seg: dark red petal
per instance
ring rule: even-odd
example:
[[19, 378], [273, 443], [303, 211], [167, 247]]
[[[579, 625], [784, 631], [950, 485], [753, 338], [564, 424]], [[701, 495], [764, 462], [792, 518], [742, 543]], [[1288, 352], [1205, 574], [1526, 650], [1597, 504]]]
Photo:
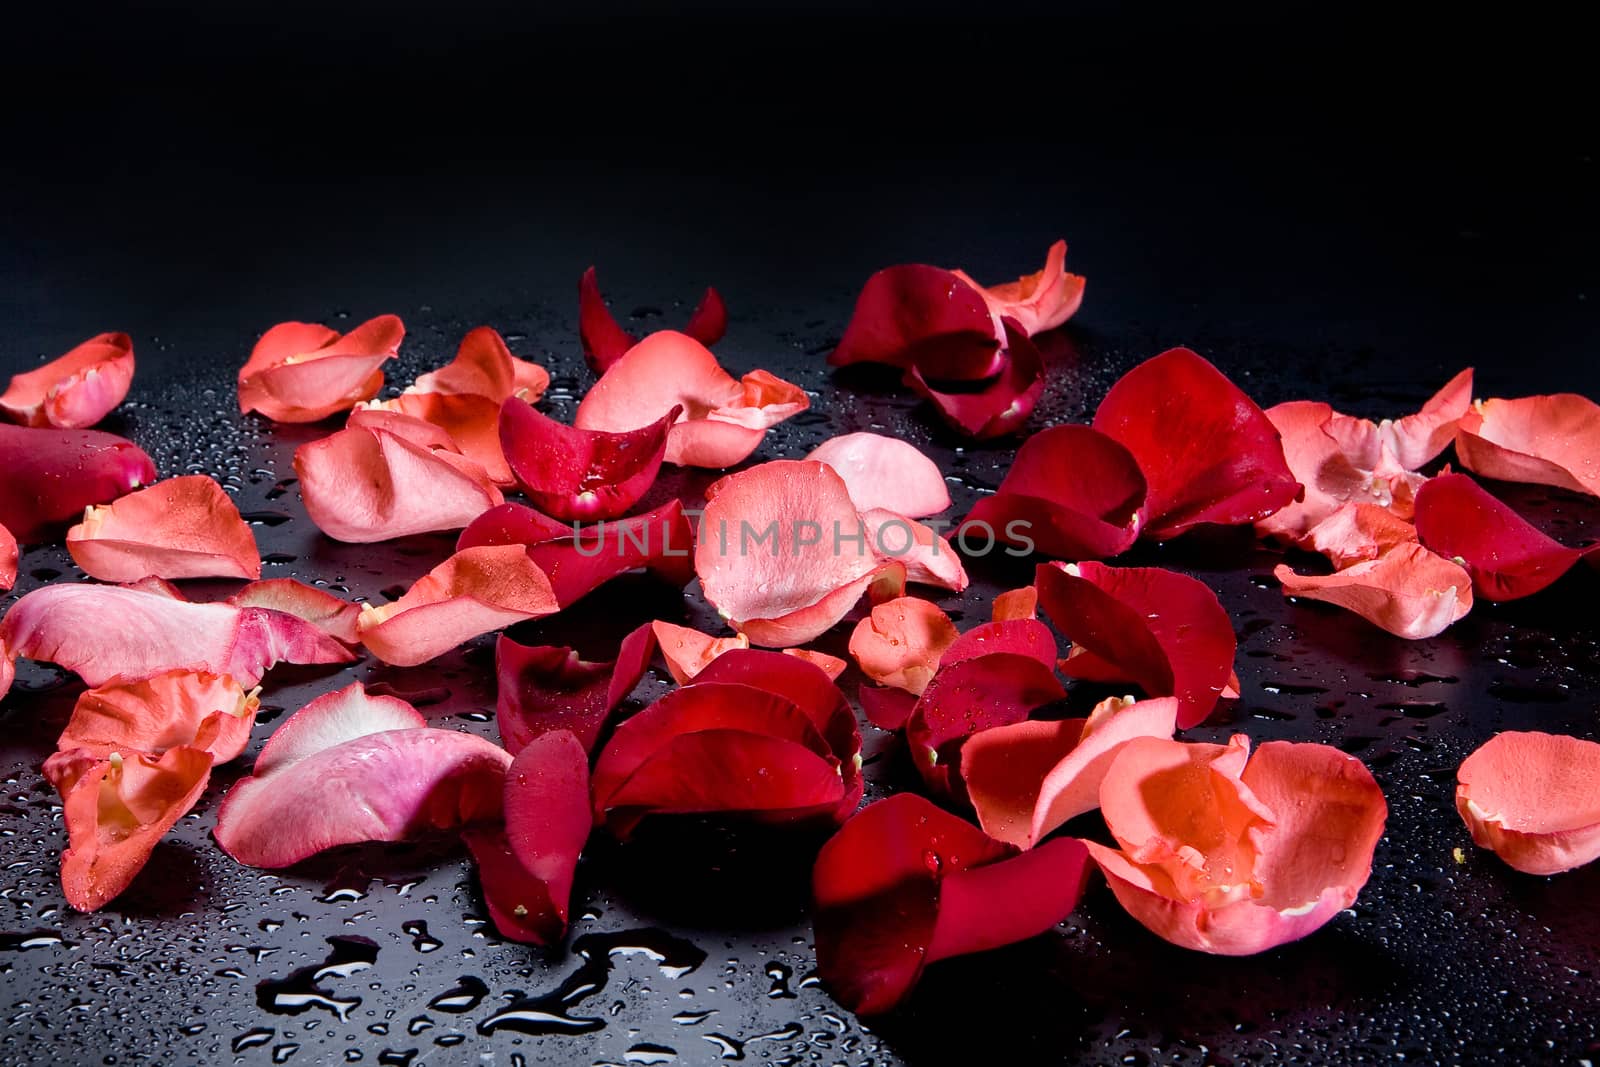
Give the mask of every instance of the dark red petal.
[[588, 797], [588, 767], [586, 746], [566, 731], [544, 733], [523, 749], [506, 771], [504, 790], [504, 826], [468, 828], [464, 836], [479, 867], [480, 880], [491, 917], [500, 935], [517, 941], [545, 945], [558, 942], [566, 930], [575, 867], [592, 825]]
[[[1045, 429], [1024, 441], [997, 493], [978, 501], [963, 525], [985, 524], [1001, 542], [1035, 549], [1049, 556], [1073, 560], [1115, 555], [1130, 547], [1139, 534], [1139, 518], [1147, 493], [1145, 480], [1134, 457], [1120, 444], [1091, 427], [1063, 425]], [[980, 535], [968, 529], [969, 538]]]
[[1052, 929], [1075, 909], [1085, 890], [1093, 864], [1082, 841], [1065, 837], [1052, 840], [1018, 856], [952, 874], [941, 882], [936, 923], [925, 953], [926, 962], [989, 950], [1033, 937]]
[[9, 591], [14, 585], [17, 577], [20, 554], [16, 539], [4, 525], [0, 525], [0, 592]]
[[1033, 657], [1009, 652], [998, 652], [942, 665], [905, 724], [906, 738], [914, 761], [929, 788], [941, 796], [959, 796], [958, 762], [962, 743], [976, 732], [1025, 720], [1032, 710], [1063, 698], [1066, 693], [1051, 668]]
[[863, 711], [869, 722], [881, 729], [893, 731], [903, 727], [915, 708], [918, 695], [895, 687], [863, 685], [859, 686], [858, 697]]
[[979, 829], [914, 794], [901, 793], [870, 805], [846, 822], [819, 852], [813, 871], [814, 920], [818, 973], [831, 995], [847, 1009], [862, 1014], [882, 1013], [898, 1006], [920, 977], [937, 922], [941, 881], [962, 871], [1015, 855], [1015, 849], [987, 838]]
[[[1174, 695], [1179, 698], [1178, 727], [1185, 730], [1208, 718], [1232, 673], [1236, 639], [1228, 616], [1209, 587], [1188, 576], [1157, 568], [1115, 568], [1092, 562], [1073, 565], [1041, 564], [1035, 574], [1043, 611], [1069, 639], [1089, 653], [1100, 681], [1106, 673], [1138, 685], [1151, 697]], [[1068, 675], [1083, 676], [1071, 655], [1060, 664]]]
[[677, 405], [656, 422], [637, 430], [619, 433], [569, 427], [549, 418], [515, 397], [505, 402], [500, 412], [499, 433], [502, 450], [520, 486], [538, 509], [560, 519], [588, 521], [614, 518], [627, 512], [653, 485], [665, 451], [667, 433], [683, 409]]
[[827, 361], [835, 367], [864, 362], [883, 363], [904, 369], [919, 368], [929, 377], [971, 381], [991, 376], [997, 369], [999, 343], [994, 319], [981, 293], [950, 271], [927, 265], [912, 264], [886, 268], [873, 275], [864, 286], [841, 341]]
[[549, 517], [527, 506], [514, 503], [506, 503], [483, 512], [464, 529], [457, 542], [457, 550], [490, 545], [520, 544], [528, 546], [573, 538], [573, 528], [570, 524]]
[[108, 503], [156, 479], [156, 468], [147, 454], [131, 442], [114, 435], [91, 430], [33, 429], [0, 424], [0, 524], [23, 544], [42, 542], [70, 521], [78, 520], [87, 506]]
[[626, 637], [614, 663], [584, 662], [570, 647], [524, 646], [502, 635], [495, 645], [498, 683], [497, 720], [502, 743], [515, 756], [535, 738], [555, 730], [571, 732], [587, 751], [591, 750], [610, 715], [638, 683], [647, 668], [654, 640], [647, 624]]
[[722, 339], [727, 329], [727, 311], [720, 293], [713, 287], [708, 287], [683, 328], [683, 332], [708, 348]]
[[1440, 556], [1462, 560], [1472, 577], [1475, 593], [1494, 602], [1529, 596], [1548, 586], [1594, 549], [1568, 548], [1549, 538], [1467, 476], [1460, 474], [1444, 474], [1426, 481], [1416, 496], [1416, 527], [1422, 543]]
[[1175, 348], [1131, 369], [1111, 388], [1096, 412], [1094, 428], [1123, 444], [1133, 455], [1148, 482], [1145, 536], [1164, 541], [1200, 523], [1241, 524], [1263, 519], [1295, 499], [1302, 489], [1287, 465], [1279, 433], [1262, 410], [1214, 366], [1188, 349]]
[[603, 373], [638, 341], [622, 328], [606, 306], [598, 287], [595, 268], [591, 266], [581, 276], [579, 288], [579, 328], [581, 344], [586, 360], [597, 373]]
[[942, 667], [985, 655], [1002, 652], [1030, 657], [1048, 668], [1055, 668], [1058, 655], [1056, 638], [1047, 625], [1034, 618], [1023, 618], [979, 624], [960, 636], [943, 654], [940, 662]]
[[917, 393], [932, 402], [947, 423], [964, 434], [983, 441], [1017, 431], [1027, 422], [1043, 392], [1045, 381], [1043, 359], [1037, 348], [1010, 318], [1003, 321], [1006, 344], [999, 357], [996, 376], [976, 391], [946, 391], [932, 385], [920, 367], [913, 366], [906, 371], [904, 382]]

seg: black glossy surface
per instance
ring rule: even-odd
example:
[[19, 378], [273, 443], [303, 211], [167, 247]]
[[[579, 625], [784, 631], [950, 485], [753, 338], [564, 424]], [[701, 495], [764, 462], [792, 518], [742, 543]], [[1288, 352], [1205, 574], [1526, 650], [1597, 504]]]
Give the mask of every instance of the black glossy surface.
[[[953, 16], [939, 28], [809, 22], [789, 33], [758, 23], [755, 50], [722, 18], [616, 31], [608, 50], [564, 48], [595, 28], [530, 25], [505, 12], [452, 36], [403, 19], [395, 53], [351, 58], [363, 16], [335, 17], [332, 51], [295, 46], [292, 17], [267, 34], [243, 16], [217, 30], [223, 51], [118, 23], [79, 46], [21, 58], [19, 85], [75, 83], [78, 93], [17, 110], [0, 211], [0, 370], [11, 373], [105, 328], [133, 332], [140, 367], [129, 402], [107, 423], [149, 448], [163, 474], [211, 472], [255, 515], [268, 576], [291, 574], [378, 601], [447, 555], [447, 536], [368, 548], [332, 544], [307, 523], [289, 479], [293, 447], [329, 428], [270, 427], [234, 413], [232, 376], [260, 330], [286, 317], [342, 322], [394, 310], [410, 327], [390, 387], [447, 359], [465, 329], [489, 322], [556, 376], [543, 410], [567, 418], [590, 378], [576, 352], [575, 279], [593, 261], [616, 308], [674, 322], [707, 282], [720, 286], [734, 317], [719, 354], [730, 368], [768, 367], [813, 391], [813, 413], [775, 429], [756, 458], [797, 455], [833, 432], [874, 427], [925, 446], [951, 476], [956, 515], [1002, 477], [1010, 447], [965, 448], [872, 372], [830, 375], [821, 363], [867, 273], [887, 263], [925, 259], [998, 280], [1035, 267], [1049, 240], [1063, 234], [1090, 286], [1084, 312], [1050, 345], [1051, 387], [1036, 424], [1085, 417], [1122, 369], [1175, 343], [1198, 347], [1264, 403], [1311, 396], [1374, 418], [1408, 411], [1463, 364], [1478, 366], [1480, 396], [1573, 389], [1596, 397], [1593, 159], [1572, 129], [1546, 136], [1528, 122], [1567, 99], [1559, 61], [1508, 87], [1502, 60], [1525, 41], [1482, 37], [1461, 53], [1351, 23], [1305, 29], [1274, 19], [1155, 25], [1095, 10], [1049, 32]], [[666, 1062], [908, 1063], [979, 1062], [1571, 1062], [1599, 1055], [1600, 866], [1548, 880], [1517, 875], [1474, 849], [1450, 806], [1455, 764], [1495, 729], [1536, 727], [1600, 738], [1600, 642], [1590, 620], [1600, 575], [1584, 568], [1534, 599], [1476, 610], [1438, 639], [1407, 644], [1328, 607], [1286, 604], [1269, 574], [1278, 557], [1226, 531], [1131, 554], [1210, 581], [1239, 627], [1242, 701], [1192, 737], [1294, 737], [1340, 744], [1374, 768], [1392, 807], [1375, 874], [1356, 908], [1310, 939], [1252, 960], [1216, 960], [1171, 949], [1125, 918], [1102, 888], [1053, 936], [931, 969], [908, 1011], [863, 1027], [806, 977], [813, 966], [804, 902], [812, 839], [679, 828], [591, 846], [580, 869], [572, 950], [543, 953], [493, 937], [462, 853], [445, 845], [341, 851], [283, 873], [240, 869], [208, 840], [216, 799], [254, 755], [225, 770], [126, 895], [96, 916], [73, 915], [59, 897], [60, 804], [37, 772], [79, 689], [50, 669], [26, 664], [0, 712], [0, 1062]], [[490, 638], [420, 668], [276, 669], [266, 681], [267, 720], [352, 677], [423, 695], [429, 720], [493, 735]], [[516, 636], [575, 644], [593, 657], [648, 613], [714, 627], [700, 600], [636, 580]], [[1595, 501], [1528, 486], [1507, 496], [1563, 541], [1600, 537]], [[975, 564], [970, 594], [940, 602], [976, 622], [996, 589], [1026, 581], [1028, 567]], [[573, 1020], [547, 1036], [478, 1028], [525, 996]], [[915, 778], [888, 736], [866, 729], [872, 796]], [[72, 568], [62, 549], [30, 550], [14, 597]], [[118, 52], [118, 32], [166, 65], [86, 76]], [[1047, 89], [1063, 101], [1043, 124], [1016, 118], [1018, 104]], [[732, 120], [729, 101], [751, 95], [770, 106], [763, 121]], [[709, 476], [673, 475], [654, 493], [697, 492]], [[963, 41], [996, 62], [968, 68]], [[822, 643], [840, 653], [848, 622]], [[665, 689], [653, 675], [635, 704]]]

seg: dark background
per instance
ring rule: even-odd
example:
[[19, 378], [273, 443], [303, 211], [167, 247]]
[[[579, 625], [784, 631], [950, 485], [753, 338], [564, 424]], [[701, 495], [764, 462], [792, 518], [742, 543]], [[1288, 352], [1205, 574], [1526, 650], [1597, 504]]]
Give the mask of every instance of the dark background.
[[[1052, 384], [1036, 424], [1085, 417], [1117, 373], [1181, 342], [1214, 360], [1265, 404], [1307, 396], [1374, 418], [1407, 412], [1463, 365], [1476, 365], [1480, 396], [1571, 390], [1598, 396], [1593, 131], [1579, 31], [1535, 12], [1412, 20], [1360, 5], [1314, 14], [1275, 6], [987, 5], [688, 5], [667, 16], [645, 5], [240, 6], [173, 4], [9, 12], [0, 54], [0, 372], [16, 372], [103, 329], [133, 333], [140, 367], [129, 402], [108, 424], [150, 449], [164, 475], [209, 470], [253, 513], [268, 568], [377, 600], [444, 557], [448, 537], [359, 550], [320, 539], [284, 480], [295, 445], [328, 428], [272, 428], [234, 413], [233, 373], [262, 329], [285, 318], [340, 322], [394, 310], [411, 329], [390, 386], [446, 360], [465, 329], [488, 322], [557, 375], [546, 410], [565, 418], [590, 380], [576, 351], [575, 280], [588, 264], [637, 330], [677, 322], [708, 282], [722, 289], [734, 318], [719, 355], [737, 372], [761, 365], [807, 386], [819, 415], [779, 427], [757, 458], [795, 454], [836, 431], [878, 426], [925, 446], [955, 477], [956, 515], [1002, 477], [1013, 443], [967, 450], [873, 375], [830, 376], [821, 364], [867, 274], [891, 262], [933, 261], [997, 281], [1034, 268], [1058, 235], [1089, 282], [1084, 311], [1049, 346]], [[25, 665], [0, 714], [7, 803], [0, 811], [0, 1062], [330, 1062], [514, 1062], [712, 1062], [728, 1038], [752, 1061], [928, 1064], [983, 1057], [1005, 1062], [1571, 1061], [1596, 1055], [1597, 871], [1528, 879], [1475, 852], [1449, 805], [1455, 764], [1495, 729], [1538, 727], [1596, 737], [1600, 652], [1589, 621], [1600, 578], [1586, 570], [1534, 599], [1475, 612], [1435, 641], [1403, 643], [1333, 610], [1286, 604], [1268, 575], [1278, 557], [1237, 538], [1197, 538], [1131, 558], [1189, 570], [1213, 583], [1240, 628], [1243, 701], [1196, 736], [1297, 737], [1339, 743], [1375, 768], [1393, 809], [1373, 880], [1355, 909], [1310, 940], [1252, 960], [1217, 960], [1168, 949], [1095, 891], [1059, 935], [933, 969], [906, 1013], [862, 1027], [813, 983], [804, 887], [812, 842], [686, 829], [591, 851], [581, 870], [575, 930], [669, 951], [664, 971], [639, 954], [617, 956], [607, 988], [571, 1008], [605, 1024], [584, 1035], [476, 1034], [506, 996], [554, 991], [579, 960], [495, 940], [461, 855], [445, 846], [344, 852], [282, 874], [238, 869], [207, 838], [216, 796], [243, 770], [229, 769], [126, 896], [95, 917], [69, 914], [55, 885], [60, 806], [36, 773], [78, 690], [49, 669]], [[352, 676], [430, 694], [429, 717], [492, 733], [486, 640], [418, 671], [273, 672], [265, 698], [276, 716]], [[640, 581], [521, 635], [606, 654], [608, 637], [650, 612], [713, 628], [701, 605]], [[330, 1000], [289, 1016], [261, 1008], [329, 956], [329, 936], [369, 937], [380, 950], [370, 968], [318, 979]], [[1496, 487], [1558, 537], [1576, 543], [1600, 528], [1593, 501], [1554, 491]], [[907, 783], [907, 768], [888, 736], [867, 731], [875, 793]], [[976, 622], [994, 591], [1026, 577], [983, 565], [968, 596], [940, 601]], [[71, 566], [59, 548], [29, 552], [15, 597]], [[430, 1005], [468, 974], [487, 995], [464, 1013]], [[688, 939], [707, 959], [683, 975], [677, 949], [643, 927]], [[705, 479], [681, 475], [656, 490], [695, 493]]]

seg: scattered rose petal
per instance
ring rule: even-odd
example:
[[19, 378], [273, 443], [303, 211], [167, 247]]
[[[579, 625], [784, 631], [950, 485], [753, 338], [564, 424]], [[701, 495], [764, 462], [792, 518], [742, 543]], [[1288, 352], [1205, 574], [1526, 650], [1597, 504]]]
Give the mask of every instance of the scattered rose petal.
[[1333, 432], [1349, 445], [1352, 435], [1362, 443], [1354, 457], [1359, 464], [1370, 468], [1378, 465], [1373, 462], [1381, 451], [1387, 450], [1401, 468], [1414, 471], [1435, 458], [1451, 443], [1459, 420], [1470, 411], [1474, 370], [1467, 368], [1460, 372], [1427, 401], [1417, 413], [1394, 420], [1386, 419], [1379, 423], [1340, 416], [1347, 428], [1342, 430], [1337, 421]]
[[1042, 395], [1045, 383], [1043, 358], [1033, 343], [1012, 319], [1001, 320], [1005, 343], [996, 356], [996, 374], [976, 391], [937, 386], [922, 367], [914, 365], [905, 372], [904, 383], [919, 395], [932, 402], [946, 423], [963, 434], [983, 441], [1018, 431], [1028, 420]]
[[[80, 695], [57, 744], [61, 752], [87, 752], [99, 760], [114, 752], [159, 754], [180, 746], [191, 746], [209, 752], [217, 766], [235, 759], [246, 748], [259, 704], [255, 691], [247, 692], [232, 677], [207, 671], [169, 671], [136, 682], [116, 679]], [[51, 777], [49, 760], [45, 776]]]
[[957, 592], [964, 591], [970, 582], [959, 556], [946, 539], [929, 526], [884, 509], [872, 509], [861, 513], [860, 522], [873, 552], [880, 563], [900, 563], [905, 569], [905, 580]]
[[1557, 580], [1579, 560], [1600, 550], [1596, 548], [1568, 548], [1545, 535], [1465, 475], [1448, 473], [1429, 480], [1416, 497], [1416, 530], [1425, 546], [1440, 556], [1461, 561], [1471, 575], [1475, 594], [1493, 601], [1517, 599], [1538, 592]]
[[1286, 596], [1316, 600], [1344, 607], [1394, 635], [1413, 640], [1435, 636], [1470, 610], [1472, 603], [1472, 578], [1464, 568], [1414, 542], [1395, 547], [1379, 558], [1355, 564], [1325, 576], [1301, 576], [1282, 563], [1273, 570]]
[[484, 511], [503, 503], [503, 496], [480, 465], [451, 450], [421, 442], [435, 430], [411, 419], [406, 436], [392, 431], [404, 416], [395, 416], [386, 429], [361, 424], [299, 447], [293, 460], [308, 515], [321, 531], [341, 542], [366, 543], [465, 526]]
[[1168, 540], [1199, 524], [1239, 525], [1265, 518], [1296, 499], [1302, 490], [1286, 461], [1278, 430], [1257, 405], [1214, 366], [1189, 349], [1174, 348], [1131, 369], [1111, 388], [1097, 410], [1092, 427], [1128, 448], [1148, 484], [1143, 535], [1158, 540]]
[[933, 678], [943, 654], [958, 638], [958, 631], [946, 613], [931, 602], [913, 597], [900, 597], [874, 606], [869, 616], [857, 623], [850, 640], [849, 651], [864, 674], [873, 681], [920, 696]]
[[1035, 618], [1009, 620], [980, 624], [963, 633], [945, 652], [941, 660], [942, 667], [997, 652], [1028, 656], [1048, 668], [1055, 668], [1058, 657], [1057, 642], [1049, 627]]
[[357, 626], [363, 644], [384, 662], [409, 667], [430, 660], [478, 635], [554, 613], [560, 608], [548, 578], [522, 546], [508, 545], [462, 549], [416, 582], [401, 598], [387, 605], [364, 607]]
[[[580, 339], [586, 360], [597, 373], [603, 373], [639, 342], [619, 325], [608, 309], [598, 287], [595, 268], [591, 266], [581, 276], [579, 288]], [[726, 308], [720, 295], [715, 288], [708, 287], [686, 323], [683, 333], [706, 347], [716, 344], [725, 333], [727, 322]]]
[[279, 661], [306, 664], [351, 662], [355, 657], [344, 646], [296, 616], [264, 608], [194, 603], [151, 589], [71, 583], [48, 585], [23, 596], [0, 622], [0, 644], [15, 656], [51, 662], [78, 674], [89, 686], [99, 686], [118, 676], [134, 681], [177, 668], [230, 675], [242, 685], [254, 687], [268, 668]]
[[497, 405], [515, 396], [530, 404], [537, 402], [547, 390], [550, 379], [548, 372], [539, 365], [513, 356], [502, 337], [494, 328], [483, 326], [469, 331], [463, 339], [452, 362], [437, 370], [419, 376], [409, 392], [449, 395], [473, 395], [483, 397]]
[[1472, 753], [1459, 767], [1455, 806], [1479, 847], [1491, 849], [1510, 866], [1525, 873], [1542, 876], [1560, 873], [1600, 859], [1600, 743], [1541, 732], [1502, 731]]
[[18, 573], [20, 554], [17, 542], [5, 525], [0, 525], [0, 592], [8, 591], [14, 586]]
[[628, 697], [647, 669], [657, 642], [648, 623], [624, 637], [613, 663], [584, 662], [573, 649], [560, 646], [524, 646], [502, 635], [495, 646], [498, 689], [496, 716], [503, 745], [514, 757], [534, 738], [555, 730], [571, 732], [587, 751], [592, 750], [611, 714]]
[[260, 578], [261, 563], [254, 536], [234, 503], [216, 480], [204, 474], [169, 479], [129, 494], [108, 505], [89, 507], [80, 523], [67, 531], [66, 545], [75, 562], [90, 576], [106, 581], [130, 582], [153, 576], [168, 579], [211, 577]]
[[654, 423], [634, 431], [619, 433], [571, 428], [546, 417], [519, 400], [508, 400], [501, 411], [499, 429], [501, 446], [519, 485], [538, 509], [557, 518], [586, 521], [616, 518], [631, 509], [653, 484], [665, 453], [667, 434], [682, 410], [676, 406]]
[[1303, 546], [1325, 555], [1338, 568], [1377, 559], [1396, 547], [1417, 541], [1417, 530], [1412, 524], [1396, 516], [1388, 509], [1374, 504], [1347, 503], [1310, 529]]
[[1460, 418], [1455, 439], [1456, 453], [1463, 466], [1486, 478], [1549, 485], [1600, 496], [1600, 405], [1578, 394], [1556, 394], [1515, 399], [1496, 399], [1480, 402]]
[[848, 668], [848, 661], [816, 650], [796, 648], [785, 648], [782, 653], [807, 662], [821, 670], [830, 680], [837, 681], [838, 677]]
[[996, 622], [1036, 619], [1038, 595], [1036, 588], [1031, 585], [997, 594], [992, 605], [992, 620]]
[[980, 731], [968, 738], [961, 751], [961, 775], [967, 797], [975, 808], [981, 826], [989, 836], [1026, 850], [1070, 819], [1098, 807], [1100, 783], [1121, 745], [1137, 736], [1170, 738], [1175, 727], [1176, 698], [1166, 697], [1141, 701], [1111, 696], [1097, 705], [1086, 719], [1030, 720]]
[[156, 468], [147, 454], [131, 442], [114, 435], [91, 430], [31, 429], [0, 424], [0, 522], [19, 543], [39, 543], [53, 536], [58, 528], [78, 519], [89, 506], [108, 503], [156, 479]]
[[[367, 402], [357, 406], [346, 421], [346, 428], [362, 427], [388, 430], [424, 447], [460, 454], [479, 466], [496, 486], [505, 487], [515, 484], [515, 479], [501, 444], [499, 426], [502, 404], [478, 394], [454, 394], [408, 391], [391, 400]], [[420, 432], [412, 419], [426, 424], [439, 432], [426, 435]]]
[[1043, 611], [1075, 647], [1059, 666], [1069, 676], [1099, 681], [1132, 682], [1151, 697], [1174, 695], [1179, 699], [1178, 728], [1187, 730], [1208, 718], [1231, 675], [1236, 644], [1232, 625], [1213, 592], [1205, 584], [1187, 576], [1158, 568], [1115, 568], [1092, 562], [1077, 564], [1046, 564], [1037, 568], [1036, 583]]
[[574, 424], [581, 429], [623, 433], [651, 425], [677, 407], [683, 409], [668, 433], [665, 461], [679, 465], [714, 468], [732, 467], [749, 456], [760, 443], [768, 428], [810, 407], [805, 391], [764, 371], [753, 371], [736, 381], [722, 368], [709, 350], [686, 334], [662, 330], [642, 340], [606, 371], [580, 403]]
[[121, 403], [128, 393], [135, 368], [131, 337], [122, 333], [103, 333], [90, 338], [60, 357], [36, 369], [13, 376], [4, 394], [0, 394], [0, 415], [24, 426], [78, 429], [95, 425]]
[[1080, 308], [1086, 282], [1082, 276], [1067, 273], [1064, 268], [1067, 246], [1063, 239], [1050, 245], [1044, 267], [1040, 271], [1020, 277], [1015, 281], [983, 288], [963, 271], [957, 270], [951, 272], [978, 291], [995, 317], [1013, 317], [1030, 336], [1061, 326]]
[[1145, 479], [1132, 454], [1118, 442], [1091, 427], [1062, 425], [1048, 428], [1028, 438], [1019, 449], [997, 493], [978, 501], [963, 526], [987, 526], [989, 536], [1003, 543], [1035, 549], [1048, 556], [1069, 559], [1115, 556], [1130, 547], [1138, 536], [1147, 491]]
[[400, 318], [383, 314], [342, 335], [322, 325], [294, 322], [279, 323], [260, 338], [238, 376], [240, 413], [255, 411], [276, 422], [315, 422], [375, 396], [383, 384], [382, 363], [395, 356], [405, 333]]
[[1002, 361], [998, 318], [990, 311], [983, 292], [954, 272], [926, 265], [912, 264], [886, 268], [875, 273], [864, 286], [843, 336], [827, 362], [834, 367], [864, 362], [881, 363], [907, 370], [916, 368], [931, 378], [966, 381], [990, 378], [999, 371]]
[[936, 464], [914, 446], [900, 439], [859, 431], [830, 438], [807, 455], [806, 459], [828, 464], [840, 475], [858, 511], [882, 509], [913, 519], [933, 515], [950, 508], [950, 499], [944, 479]]
[[310, 623], [324, 633], [348, 645], [360, 643], [357, 627], [361, 606], [343, 599], [326, 590], [311, 586], [292, 578], [277, 578], [251, 582], [226, 599], [226, 603], [240, 607], [261, 607], [288, 614]]
[[674, 681], [681, 685], [690, 681], [715, 659], [725, 652], [735, 649], [746, 649], [750, 647], [749, 639], [742, 634], [737, 634], [732, 637], [717, 638], [692, 628], [656, 620], [650, 624]]

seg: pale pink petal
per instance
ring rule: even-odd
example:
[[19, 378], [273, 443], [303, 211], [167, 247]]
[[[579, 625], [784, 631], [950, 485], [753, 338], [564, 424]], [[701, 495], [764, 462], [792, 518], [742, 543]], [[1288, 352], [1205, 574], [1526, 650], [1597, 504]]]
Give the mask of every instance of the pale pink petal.
[[826, 441], [811, 452], [805, 459], [826, 463], [839, 474], [858, 510], [883, 509], [913, 519], [936, 514], [950, 508], [950, 499], [944, 479], [936, 464], [914, 446], [900, 439], [867, 432], [839, 435]]

